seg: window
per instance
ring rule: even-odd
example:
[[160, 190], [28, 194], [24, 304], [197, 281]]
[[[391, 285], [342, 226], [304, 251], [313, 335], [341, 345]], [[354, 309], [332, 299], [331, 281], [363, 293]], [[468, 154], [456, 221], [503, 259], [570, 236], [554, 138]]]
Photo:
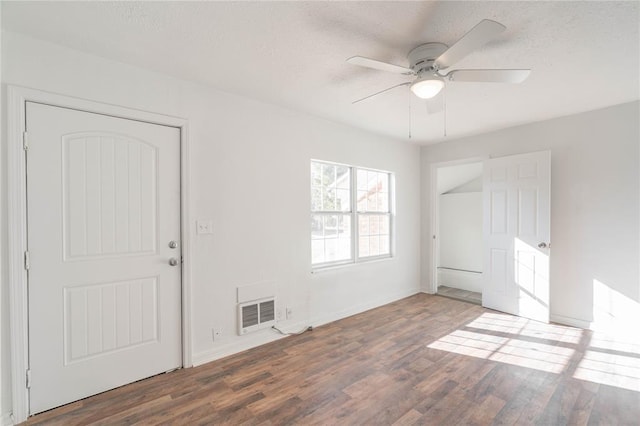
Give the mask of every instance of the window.
[[390, 219], [389, 174], [365, 169], [357, 169], [357, 209], [359, 258], [390, 255]]
[[311, 161], [311, 230], [312, 266], [319, 267], [369, 260], [391, 256], [391, 177], [390, 173], [319, 161]]

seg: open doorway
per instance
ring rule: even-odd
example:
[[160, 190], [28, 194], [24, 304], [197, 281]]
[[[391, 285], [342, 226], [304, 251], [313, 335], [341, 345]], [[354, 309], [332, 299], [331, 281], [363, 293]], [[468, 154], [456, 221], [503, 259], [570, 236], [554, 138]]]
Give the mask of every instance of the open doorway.
[[437, 166], [434, 171], [435, 184], [433, 197], [435, 202], [434, 211], [435, 216], [434, 261], [436, 272], [434, 276], [436, 294], [481, 305], [482, 301], [483, 243], [483, 164], [480, 160], [461, 164]]

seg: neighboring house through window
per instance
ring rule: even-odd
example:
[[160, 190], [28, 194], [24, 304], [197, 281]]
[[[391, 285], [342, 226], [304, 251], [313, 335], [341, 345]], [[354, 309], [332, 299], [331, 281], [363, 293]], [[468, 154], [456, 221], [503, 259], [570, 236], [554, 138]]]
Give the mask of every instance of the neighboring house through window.
[[392, 225], [391, 202], [391, 173], [327, 162], [311, 160], [311, 230], [312, 266], [316, 268], [356, 262], [391, 256], [391, 231]]

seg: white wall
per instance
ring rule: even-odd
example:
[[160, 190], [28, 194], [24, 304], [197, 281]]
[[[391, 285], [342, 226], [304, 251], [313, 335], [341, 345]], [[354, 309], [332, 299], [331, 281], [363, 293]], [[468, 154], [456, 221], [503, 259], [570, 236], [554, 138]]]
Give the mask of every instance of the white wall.
[[438, 284], [460, 289], [476, 292], [482, 292], [483, 249], [482, 222], [482, 192], [457, 192], [465, 190], [458, 187], [447, 193], [439, 195], [438, 210], [438, 220], [439, 230], [437, 234], [437, 239], [439, 246], [438, 265], [439, 269], [437, 274]]
[[[551, 288], [550, 299], [552, 318], [562, 322], [598, 328], [602, 318], [615, 322], [617, 318], [625, 318], [624, 324], [635, 317], [640, 322], [640, 222], [640, 160], [639, 101], [604, 109], [516, 127], [478, 136], [450, 141], [422, 148], [422, 188], [430, 188], [430, 163], [489, 155], [495, 157], [551, 149]], [[425, 291], [429, 288], [430, 272], [428, 267], [431, 254], [431, 242], [429, 238], [429, 194], [423, 190], [422, 197], [423, 226], [422, 253], [423, 261], [422, 284]]]
[[[418, 292], [420, 277], [420, 148], [403, 142], [375, 136], [346, 126], [119, 63], [114, 62], [15, 34], [5, 33], [2, 38], [3, 83], [20, 85], [87, 99], [188, 118], [192, 187], [192, 223], [197, 218], [213, 220], [212, 236], [193, 236], [193, 349], [196, 362], [202, 362], [276, 339], [271, 329], [240, 337], [235, 336], [235, 317], [236, 287], [261, 281], [275, 281], [280, 304], [293, 307], [294, 317], [288, 325], [320, 324]], [[396, 256], [389, 260], [341, 268], [312, 275], [310, 265], [309, 162], [311, 158], [347, 163], [396, 172]], [[2, 397], [0, 414], [10, 410], [8, 350], [7, 278], [2, 274]], [[223, 329], [223, 337], [214, 343], [210, 334], [213, 326]], [[6, 187], [2, 187], [2, 210], [6, 212]], [[7, 143], [5, 135], [2, 146], [4, 159]], [[2, 238], [2, 252], [6, 246], [6, 231]], [[7, 261], [3, 258], [3, 272]]]
[[478, 272], [482, 272], [483, 264], [482, 223], [482, 192], [470, 192], [466, 193], [447, 193], [439, 196], [439, 230], [438, 237], [440, 246], [439, 261], [439, 267], [443, 267]]

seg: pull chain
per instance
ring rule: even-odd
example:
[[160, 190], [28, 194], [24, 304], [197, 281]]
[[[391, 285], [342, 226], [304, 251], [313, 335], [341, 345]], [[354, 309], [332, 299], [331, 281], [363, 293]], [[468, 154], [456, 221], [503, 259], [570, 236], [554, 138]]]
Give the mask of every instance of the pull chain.
[[408, 122], [408, 137], [410, 141], [412, 137], [411, 129], [412, 127], [411, 108], [411, 90], [407, 90], [408, 96], [408, 107], [409, 111]]

